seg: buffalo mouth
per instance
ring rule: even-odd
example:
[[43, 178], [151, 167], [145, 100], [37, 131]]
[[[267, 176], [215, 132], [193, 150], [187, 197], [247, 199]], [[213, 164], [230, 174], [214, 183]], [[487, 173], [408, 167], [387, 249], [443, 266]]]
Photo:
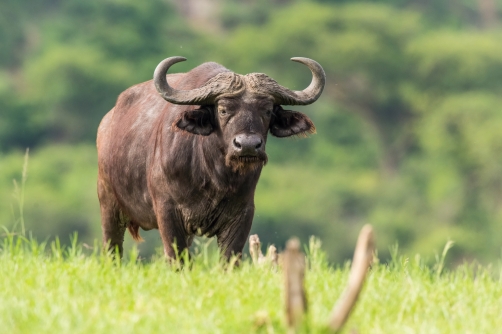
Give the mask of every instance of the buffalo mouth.
[[262, 161], [263, 160], [259, 158], [261, 157], [255, 156], [239, 156], [238, 159], [239, 162], [246, 163], [254, 163]]
[[268, 162], [268, 158], [265, 152], [259, 152], [255, 155], [244, 155], [232, 154], [227, 157], [226, 161], [226, 165], [231, 168], [234, 172], [238, 172], [241, 174], [251, 171], [253, 171], [264, 166]]

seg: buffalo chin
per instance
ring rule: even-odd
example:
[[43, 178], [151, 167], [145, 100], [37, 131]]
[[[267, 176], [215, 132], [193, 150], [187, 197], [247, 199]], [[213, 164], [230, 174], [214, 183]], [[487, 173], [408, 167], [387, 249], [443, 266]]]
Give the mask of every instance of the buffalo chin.
[[268, 162], [268, 158], [265, 152], [261, 152], [255, 156], [241, 156], [234, 154], [228, 155], [226, 158], [226, 166], [232, 169], [232, 171], [240, 174], [244, 174], [255, 171], [264, 166]]

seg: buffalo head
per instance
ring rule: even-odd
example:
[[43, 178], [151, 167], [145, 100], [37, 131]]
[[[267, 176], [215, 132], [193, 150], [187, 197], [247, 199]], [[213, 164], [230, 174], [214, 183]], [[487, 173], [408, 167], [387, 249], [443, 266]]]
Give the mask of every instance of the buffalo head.
[[325, 84], [325, 74], [321, 66], [313, 60], [306, 58], [292, 58], [292, 60], [304, 64], [311, 70], [313, 77], [311, 84], [302, 91], [293, 91], [280, 85], [273, 79], [262, 73], [254, 73], [242, 75], [227, 71], [218, 74], [206, 82], [202, 87], [190, 90], [177, 90], [169, 85], [166, 78], [167, 71], [173, 64], [187, 60], [182, 57], [171, 57], [162, 61], [157, 67], [154, 73], [154, 81], [158, 92], [168, 102], [179, 105], [199, 106], [186, 109], [172, 125], [175, 130], [183, 130], [193, 134], [203, 136], [214, 135], [218, 137], [221, 144], [221, 150], [225, 157], [225, 164], [235, 172], [243, 173], [263, 166], [267, 161], [265, 146], [268, 132], [277, 137], [286, 137], [296, 135], [304, 135], [315, 132], [315, 127], [311, 120], [303, 113], [283, 109], [280, 105], [307, 105], [315, 102], [321, 94]]

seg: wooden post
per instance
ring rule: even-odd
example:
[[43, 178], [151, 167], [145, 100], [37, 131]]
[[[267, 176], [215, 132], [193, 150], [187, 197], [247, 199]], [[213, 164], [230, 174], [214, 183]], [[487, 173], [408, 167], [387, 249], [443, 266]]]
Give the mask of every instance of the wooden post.
[[287, 242], [286, 249], [282, 256], [283, 264], [285, 288], [284, 294], [285, 298], [286, 318], [289, 333], [294, 333], [298, 327], [302, 324], [307, 308], [307, 301], [304, 286], [305, 262], [305, 256], [300, 250], [300, 241], [296, 238], [292, 238]]
[[278, 256], [276, 247], [274, 245], [270, 245], [267, 252], [266, 256], [264, 256], [261, 250], [261, 243], [257, 234], [249, 236], [249, 249], [252, 260], [254, 265], [262, 265], [266, 263], [270, 264], [272, 268], [276, 268], [278, 263]]
[[371, 225], [365, 225], [362, 229], [359, 235], [355, 251], [349, 279], [348, 285], [342, 296], [334, 307], [329, 320], [329, 329], [337, 333], [342, 328], [349, 316], [357, 300], [364, 283], [367, 271], [372, 260], [374, 249], [374, 243], [373, 230]]
[[278, 265], [278, 255], [276, 247], [274, 245], [270, 245], [267, 252], [266, 257], [267, 261], [270, 262], [271, 267], [272, 269], [276, 269]]
[[260, 258], [260, 257], [264, 257], [261, 251], [261, 244], [259, 238], [257, 234], [256, 234], [249, 236], [249, 249], [252, 260], [254, 265], [257, 265]]

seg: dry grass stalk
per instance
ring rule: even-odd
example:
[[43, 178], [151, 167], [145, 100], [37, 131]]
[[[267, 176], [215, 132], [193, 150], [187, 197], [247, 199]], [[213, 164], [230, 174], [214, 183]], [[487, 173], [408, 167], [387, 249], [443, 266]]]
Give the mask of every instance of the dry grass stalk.
[[271, 265], [273, 269], [276, 269], [278, 265], [278, 258], [279, 258], [276, 247], [274, 245], [270, 245], [267, 251], [266, 259]]
[[285, 287], [285, 300], [287, 325], [290, 332], [294, 332], [294, 330], [300, 326], [303, 321], [307, 308], [307, 301], [304, 286], [305, 262], [305, 256], [300, 250], [300, 243], [298, 239], [294, 238], [287, 241], [286, 249], [282, 256], [282, 264], [284, 273]]
[[373, 258], [374, 246], [373, 228], [369, 225], [365, 225], [362, 229], [359, 235], [355, 251], [351, 270], [348, 285], [346, 289], [334, 308], [331, 314], [329, 322], [329, 327], [333, 332], [337, 332], [342, 328], [349, 316], [357, 300], [364, 283], [367, 272]]

